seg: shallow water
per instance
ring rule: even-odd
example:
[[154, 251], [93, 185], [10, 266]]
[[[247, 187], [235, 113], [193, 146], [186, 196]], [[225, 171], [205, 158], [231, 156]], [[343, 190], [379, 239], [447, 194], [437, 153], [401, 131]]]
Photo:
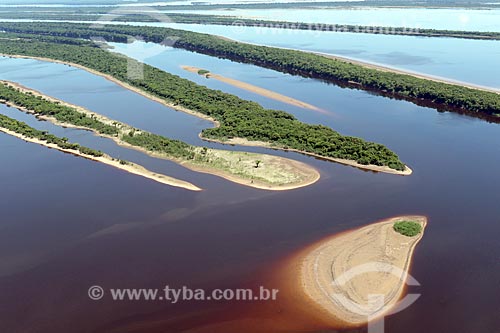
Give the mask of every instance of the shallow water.
[[[319, 82], [264, 71], [248, 74], [250, 67], [222, 61], [205, 62], [213, 71], [227, 76], [238, 65], [245, 81], [259, 86], [268, 80], [277, 90], [285, 89], [296, 98], [314, 102], [335, 115], [319, 114], [280, 104], [280, 108], [297, 115], [303, 121], [324, 123], [346, 134], [355, 135], [386, 144], [415, 170], [411, 177], [403, 177], [367, 172], [290, 153], [272, 152], [311, 163], [321, 171], [323, 177], [316, 185], [293, 191], [273, 193], [242, 187], [213, 176], [197, 174], [179, 167], [174, 175], [206, 188], [199, 194], [159, 184], [112, 168], [0, 134], [1, 161], [0, 166], [0, 274], [0, 328], [6, 332], [140, 332], [216, 331], [220, 332], [269, 331], [273, 324], [285, 322], [288, 331], [306, 330], [315, 332], [325, 328], [306, 312], [299, 312], [287, 293], [273, 303], [233, 302], [186, 302], [174, 305], [161, 302], [113, 302], [107, 298], [97, 303], [87, 298], [88, 287], [97, 284], [107, 288], [161, 288], [165, 285], [213, 288], [277, 287], [288, 293], [279, 267], [296, 251], [330, 234], [396, 215], [421, 214], [430, 218], [424, 239], [417, 249], [411, 273], [422, 285], [415, 290], [423, 296], [408, 309], [389, 318], [386, 324], [386, 332], [446, 331], [464, 333], [475, 331], [493, 332], [500, 324], [497, 314], [500, 273], [497, 266], [500, 253], [497, 237], [499, 225], [497, 202], [500, 174], [491, 170], [500, 163], [499, 126], [456, 114], [446, 113]], [[191, 138], [207, 125], [190, 116], [177, 120], [175, 125], [154, 120], [163, 112], [165, 119], [177, 114], [165, 107], [152, 103], [113, 84], [79, 70], [60, 65], [10, 59], [0, 61], [0, 79], [13, 80], [51, 95], [85, 106], [136, 126], [141, 125], [161, 134]], [[121, 150], [86, 132], [59, 129], [57, 133], [110, 152], [124, 154], [148, 167], [167, 168], [165, 161], [158, 162]], [[127, 108], [120, 102], [125, 96], [144, 108]], [[181, 64], [179, 58], [172, 57], [169, 69]], [[150, 117], [143, 117], [142, 109], [157, 112]], [[185, 126], [185, 132], [177, 133], [176, 126]], [[19, 111], [0, 107], [1, 113]]]

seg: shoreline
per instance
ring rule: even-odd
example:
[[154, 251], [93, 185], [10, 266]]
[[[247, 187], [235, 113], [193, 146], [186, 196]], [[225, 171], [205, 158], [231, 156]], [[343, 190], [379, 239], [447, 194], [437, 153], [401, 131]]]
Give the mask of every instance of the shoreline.
[[[213, 149], [208, 151], [232, 154], [251, 154], [258, 159], [262, 160], [265, 164], [274, 162], [274, 166], [275, 170], [283, 170], [287, 168], [291, 168], [294, 175], [302, 176], [302, 180], [283, 185], [252, 178], [239, 177], [229, 172], [209, 166], [200, 165], [183, 159], [170, 157], [164, 154], [152, 152], [142, 147], [132, 145], [122, 140], [118, 137], [103, 134], [99, 133], [92, 129], [88, 128], [60, 122], [55, 118], [42, 115], [37, 115], [38, 118], [49, 121], [54, 124], [63, 127], [80, 129], [92, 132], [96, 135], [113, 140], [118, 145], [128, 149], [136, 150], [149, 156], [174, 162], [190, 170], [197, 172], [214, 175], [238, 184], [258, 189], [277, 191], [290, 190], [300, 188], [314, 184], [320, 179], [321, 175], [314, 167], [310, 166], [305, 163], [282, 157], [267, 154], [263, 154], [240, 152], [236, 152]], [[0, 80], [0, 83], [19, 89], [24, 92], [30, 92], [52, 102], [57, 102], [62, 105], [76, 109], [80, 113], [95, 117], [100, 121], [104, 123], [110, 124], [114, 123], [119, 125], [122, 132], [133, 130], [134, 128], [124, 123], [110, 119], [105, 116], [91, 111], [84, 108], [46, 95], [36, 90], [25, 87], [20, 84], [5, 80]], [[29, 114], [37, 114], [31, 110], [21, 107], [10, 102], [3, 103], [9, 105]]]
[[[407, 176], [411, 175], [413, 171], [406, 165], [405, 171], [398, 171], [385, 166], [366, 166], [350, 160], [338, 159], [326, 157], [316, 154], [298, 150], [290, 149], [285, 149], [277, 147], [273, 147], [269, 144], [261, 142], [251, 143], [252, 142], [242, 138], [234, 139], [227, 141], [206, 138], [202, 136], [202, 133], [199, 133], [199, 137], [203, 140], [217, 143], [243, 146], [268, 148], [286, 151], [292, 151], [318, 158], [365, 170]], [[159, 103], [168, 107], [212, 122], [216, 128], [220, 126], [220, 123], [216, 120], [201, 113], [168, 103], [159, 98], [152, 95], [139, 89], [122, 82], [113, 77], [74, 63], [60, 61], [47, 58], [16, 55], [7, 55], [0, 53], [0, 57], [4, 57], [26, 59], [31, 59], [66, 65], [84, 70], [92, 74], [100, 76], [122, 87]], [[81, 107], [66, 103], [67, 105], [81, 109]], [[3, 80], [6, 82], [13, 83]]]
[[[415, 249], [417, 245], [423, 237], [428, 219], [424, 216], [400, 216], [387, 219], [355, 229], [330, 236], [310, 246], [299, 254], [300, 266], [297, 281], [305, 302], [310, 303], [333, 322], [341, 322], [343, 326], [358, 327], [378, 318], [390, 311], [403, 295], [407, 285], [407, 281], [415, 281], [409, 274]], [[404, 236], [393, 230], [393, 223], [404, 220], [411, 220], [422, 224], [422, 231], [417, 236], [411, 237]], [[370, 295], [383, 295], [383, 303], [369, 305]]]
[[214, 79], [219, 81], [244, 90], [281, 102], [291, 105], [327, 114], [330, 113], [313, 105], [307, 103], [279, 93], [260, 87], [241, 81], [210, 72], [203, 74], [199, 74], [198, 71], [203, 69], [193, 66], [182, 65], [180, 66], [183, 70], [203, 76], [204, 76], [208, 79]]
[[371, 171], [404, 176], [410, 176], [414, 171], [405, 164], [406, 169], [403, 171], [392, 169], [386, 166], [366, 165], [359, 164], [355, 161], [322, 156], [317, 154], [299, 150], [290, 148], [282, 148], [278, 146], [274, 146], [270, 143], [258, 141], [251, 141], [241, 138], [235, 138], [224, 141], [221, 140], [203, 137], [200, 132], [199, 137], [203, 140], [223, 144], [254, 147], [259, 147], [278, 150], [288, 152], [294, 152], [324, 160], [333, 162], [367, 171]]
[[23, 140], [30, 143], [34, 143], [48, 148], [56, 150], [93, 161], [102, 163], [132, 174], [136, 175], [167, 185], [193, 191], [202, 191], [202, 189], [191, 183], [171, 177], [166, 175], [153, 172], [140, 165], [128, 161], [125, 165], [121, 164], [119, 160], [115, 160], [110, 155], [105, 154], [101, 157], [97, 157], [83, 154], [77, 150], [65, 149], [53, 144], [34, 138], [30, 138], [16, 132], [11, 131], [5, 128], [0, 127], [0, 132], [4, 133]]

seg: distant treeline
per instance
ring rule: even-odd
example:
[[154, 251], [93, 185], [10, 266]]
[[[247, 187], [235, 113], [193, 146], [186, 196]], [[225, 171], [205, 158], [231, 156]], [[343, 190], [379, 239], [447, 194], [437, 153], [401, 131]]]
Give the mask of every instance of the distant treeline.
[[294, 75], [320, 79], [343, 86], [371, 91], [383, 95], [407, 100], [422, 105], [488, 118], [494, 120], [500, 115], [500, 94], [416, 77], [409, 75], [377, 70], [307, 52], [263, 46], [259, 46], [227, 40], [217, 36], [167, 28], [130, 26], [126, 25], [106, 25], [99, 29], [91, 28], [89, 24], [55, 23], [0, 23], [0, 29], [11, 32], [89, 39], [96, 35], [110, 41], [125, 43], [130, 36], [141, 36], [145, 41], [171, 44], [175, 47], [244, 63], [248, 63]]
[[[500, 40], [500, 32], [495, 32], [466, 31], [452, 30], [424, 29], [417, 29], [402, 27], [372, 26], [319, 23], [310, 23], [283, 21], [241, 18], [228, 16], [212, 15], [168, 13], [162, 14], [162, 18], [152, 15], [137, 13], [119, 13], [105, 17], [107, 21], [126, 22], [162, 22], [166, 20], [173, 23], [238, 26], [294, 30], [317, 31], [327, 31], [357, 33], [412, 36], [423, 37], [441, 37], [484, 40]], [[60, 21], [86, 21], [93, 22], [102, 20], [104, 16], [96, 14], [82, 14], [78, 13], [70, 14], [55, 12], [7, 12], [5, 13], [0, 13], [0, 18], [13, 19], [45, 20]]]
[[[192, 1], [191, 4], [181, 5], [158, 5], [156, 0], [151, 1], [140, 1], [145, 6], [152, 7], [158, 10], [164, 11], [169, 10], [180, 10], [243, 9], [283, 9], [306, 8], [340, 8], [387, 7], [420, 8], [424, 7], [433, 8], [448, 8], [452, 7], [465, 8], [497, 8], [493, 1], [471, 0], [431, 0], [417, 1], [395, 0], [369, 0], [353, 2], [351, 1], [324, 1], [318, 2], [312, 1], [292, 2], [276, 1], [271, 2], [221, 3], [211, 4], [207, 1], [202, 0], [198, 1]], [[55, 10], [69, 12], [83, 12], [106, 13], [114, 7], [96, 7], [96, 5], [102, 4], [103, 0], [82, 1], [64, 0], [44, 2], [44, 3], [78, 5], [83, 7], [51, 7], [50, 10]], [[26, 6], [22, 10], [39, 11], [46, 11], [48, 8], [32, 6]], [[22, 1], [26, 4], [34, 4], [33, 0]], [[19, 4], [19, 0], [13, 1], [9, 1], [15, 4]], [[115, 5], [123, 4], [123, 2], [114, 2]], [[43, 3], [39, 0], [36, 3]]]
[[[128, 63], [137, 61], [94, 47], [38, 42], [32, 40], [0, 40], [0, 53], [41, 57], [79, 64], [115, 78], [170, 102], [212, 117], [220, 122], [220, 127], [203, 130], [203, 136], [223, 140], [228, 138], [239, 137], [254, 141], [268, 142], [282, 148], [290, 148], [327, 157], [353, 160], [364, 165], [386, 166], [398, 170], [404, 170], [405, 166], [394, 152], [380, 144], [368, 142], [356, 137], [344, 136], [325, 126], [319, 125], [311, 125], [300, 122], [291, 115], [282, 111], [266, 109], [257, 103], [241, 99], [236, 96], [202, 86], [148, 65], [144, 65], [144, 79], [131, 79], [127, 74]], [[139, 144], [155, 150], [170, 146], [174, 149], [171, 153], [189, 154], [189, 150], [185, 150], [183, 146], [187, 144], [150, 134], [140, 134], [122, 138], [132, 144]], [[75, 119], [76, 115], [70, 115], [64, 110], [58, 116], [78, 122], [84, 122], [96, 128], [102, 125], [92, 123], [92, 119]], [[55, 117], [50, 108], [40, 107], [35, 103], [34, 107]], [[112, 133], [113, 129], [107, 129]]]

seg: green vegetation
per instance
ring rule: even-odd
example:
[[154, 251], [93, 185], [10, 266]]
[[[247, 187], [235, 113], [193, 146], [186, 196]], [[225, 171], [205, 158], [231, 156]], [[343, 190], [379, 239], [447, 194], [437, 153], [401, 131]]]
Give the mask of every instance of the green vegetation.
[[[72, 107], [63, 105], [57, 102], [50, 101], [40, 96], [27, 92], [23, 92], [18, 89], [5, 84], [0, 84], [0, 100], [10, 102], [18, 106], [34, 112], [37, 115], [52, 117], [64, 124], [68, 124], [92, 130], [99, 134], [118, 138], [132, 145], [144, 148], [150, 151], [166, 154], [174, 158], [194, 158], [193, 153], [193, 147], [181, 141], [168, 139], [164, 137], [146, 132], [143, 132], [133, 128], [127, 128], [127, 133], [123, 134], [119, 123], [114, 121], [112, 126], [100, 120], [96, 117], [87, 115]], [[63, 144], [62, 148], [75, 149], [69, 144], [64, 146], [64, 140], [60, 143]]]
[[98, 29], [93, 29], [87, 24], [53, 23], [0, 23], [0, 29], [10, 32], [49, 35], [86, 39], [96, 36], [102, 37], [109, 41], [120, 42], [127, 42], [127, 36], [141, 36], [148, 42], [163, 43], [167, 37], [176, 38], [175, 47], [245, 63], [249, 63], [290, 74], [320, 79], [343, 86], [371, 91], [383, 95], [407, 100], [420, 105], [430, 106], [480, 117], [489, 117], [495, 119], [492, 115], [500, 112], [500, 94], [419, 78], [409, 75], [382, 71], [306, 52], [262, 46], [258, 46], [226, 40], [216, 36], [166, 28], [107, 25]]
[[17, 89], [0, 83], [0, 99], [3, 100], [9, 101], [16, 105], [27, 109], [41, 115], [53, 117], [59, 121], [77, 126], [93, 129], [100, 133], [108, 135], [118, 135], [118, 130], [116, 127], [104, 124], [101, 122], [95, 119], [85, 115], [77, 111], [73, 108], [49, 101], [39, 96], [36, 96], [32, 94], [26, 94], [21, 92]]
[[206, 75], [210, 73], [210, 71], [203, 69], [199, 69], [197, 73], [200, 75]]
[[[414, 29], [402, 27], [372, 26], [353, 25], [343, 24], [310, 23], [243, 18], [228, 16], [196, 14], [169, 13], [165, 16], [173, 22], [187, 24], [220, 25], [231, 26], [236, 22], [247, 27], [251, 27], [285, 29], [319, 31], [332, 31], [339, 32], [400, 35], [424, 37], [441, 37], [486, 40], [500, 40], [500, 32], [494, 32], [469, 31], [451, 30], [427, 29]], [[11, 19], [45, 20], [58, 21], [83, 21], [94, 22], [102, 19], [102, 14], [98, 14], [90, 12], [83, 13], [39, 12], [8, 12], [0, 13], [0, 18]], [[138, 13], [119, 13], [121, 15], [109, 16], [108, 20], [116, 22], [160, 22], [160, 19], [154, 16]]]
[[[98, 130], [105, 128], [106, 124], [112, 124], [117, 131], [114, 137], [120, 144], [124, 142], [136, 147], [144, 149], [148, 153], [154, 153], [163, 158], [167, 158], [183, 165], [199, 170], [199, 167], [213, 171], [223, 176], [230, 176], [232, 180], [236, 179], [254, 184], [255, 181], [263, 183], [265, 187], [271, 186], [288, 186], [296, 184], [302, 185], [314, 180], [317, 174], [315, 170], [290, 167], [290, 161], [283, 159], [278, 159], [274, 156], [254, 153], [210, 149], [203, 147], [192, 146], [180, 141], [170, 139], [134, 128], [127, 125], [90, 112], [79, 108], [68, 107], [72, 112], [81, 113], [83, 118], [88, 117], [102, 124], [100, 126], [86, 127], [100, 134], [104, 134]], [[48, 142], [56, 144], [61, 148], [78, 150], [83, 154], [98, 156], [102, 156], [103, 154], [75, 144], [68, 143], [66, 138], [59, 139], [45, 132], [35, 130], [24, 124], [3, 116], [0, 120], [0, 126], [24, 135], [31, 138], [35, 137]], [[56, 108], [61, 103], [41, 98], [41, 99], [29, 92], [20, 90], [5, 84], [1, 84], [12, 91], [8, 94], [3, 94], [11, 100], [0, 100], [0, 102], [12, 102], [14, 95], [25, 95], [24, 101], [26, 105], [35, 106], [39, 104], [47, 105], [51, 104]], [[68, 117], [62, 125], [73, 125], [73, 122], [80, 122], [74, 117]], [[118, 159], [112, 159], [122, 165], [129, 165], [129, 162]], [[48, 111], [44, 108], [39, 108], [39, 115], [47, 115]], [[265, 167], [255, 167], [256, 158], [260, 160]]]
[[75, 150], [85, 155], [97, 157], [103, 156], [103, 153], [74, 143], [69, 143], [66, 138], [60, 138], [45, 131], [36, 130], [25, 123], [16, 120], [1, 114], [0, 115], [0, 128], [4, 128], [22, 135], [28, 138], [41, 140], [46, 142], [49, 144], [54, 144], [63, 149]]
[[411, 237], [415, 236], [421, 232], [422, 231], [422, 227], [419, 223], [412, 221], [399, 221], [394, 223], [393, 229], [397, 232], [405, 236]]
[[[79, 45], [60, 44], [19, 40], [0, 40], [0, 53], [18, 55], [44, 57], [78, 64], [111, 76], [167, 101], [209, 116], [219, 121], [221, 127], [208, 129], [202, 132], [205, 137], [224, 141], [230, 138], [239, 137], [254, 141], [266, 142], [282, 148], [290, 148], [331, 158], [353, 160], [364, 165], [386, 166], [396, 170], [404, 170], [405, 166], [399, 159], [397, 155], [381, 144], [371, 143], [355, 137], [344, 136], [323, 125], [311, 125], [300, 122], [291, 115], [282, 111], [265, 109], [257, 103], [244, 100], [232, 95], [198, 85], [193, 82], [165, 72], [149, 65], [144, 65], [144, 79], [132, 79], [127, 74], [127, 63], [137, 61], [98, 48]], [[139, 145], [153, 151], [164, 152], [176, 157], [194, 157], [188, 145], [182, 142], [143, 132], [136, 134], [128, 132], [122, 139], [130, 144]], [[33, 100], [37, 112], [43, 112], [76, 125], [87, 126], [105, 134], [116, 135], [116, 128], [70, 112], [64, 109], [60, 112], [38, 106], [39, 101]], [[4, 93], [9, 99], [14, 98], [22, 103], [26, 103], [23, 96], [12, 96]]]

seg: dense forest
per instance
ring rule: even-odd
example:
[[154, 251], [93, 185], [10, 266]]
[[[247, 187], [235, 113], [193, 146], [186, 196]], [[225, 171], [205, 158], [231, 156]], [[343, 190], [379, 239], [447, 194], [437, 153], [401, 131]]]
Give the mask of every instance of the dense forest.
[[307, 52], [253, 45], [231, 41], [211, 35], [167, 28], [114, 25], [106, 25], [98, 29], [92, 28], [87, 24], [55, 23], [0, 23], [0, 29], [10, 32], [47, 35], [85, 39], [97, 36], [116, 42], [127, 42], [127, 36], [140, 36], [149, 42], [162, 43], [168, 38], [175, 38], [175, 47], [245, 63], [249, 63], [287, 73], [320, 79], [337, 84], [358, 89], [363, 89], [387, 96], [404, 99], [422, 105], [484, 117], [494, 118], [500, 116], [500, 94], [476, 89], [419, 78], [409, 75], [377, 70]]
[[[144, 79], [132, 79], [127, 74], [127, 64], [137, 61], [94, 47], [50, 43], [44, 42], [26, 41], [22, 40], [0, 40], [0, 53], [16, 55], [39, 56], [79, 64], [113, 77], [170, 102], [204, 114], [214, 118], [220, 122], [220, 127], [202, 131], [205, 137], [223, 140], [234, 137], [240, 137], [255, 141], [269, 142], [280, 148], [290, 148], [327, 157], [353, 160], [364, 165], [386, 166], [398, 170], [404, 170], [405, 166], [399, 159], [397, 155], [381, 144], [371, 143], [355, 137], [344, 136], [325, 126], [305, 124], [297, 120], [291, 115], [282, 111], [266, 109], [254, 102], [244, 100], [230, 94], [210, 89], [148, 65], [144, 65]], [[154, 137], [133, 137], [128, 140], [149, 140], [147, 145], [162, 146], [161, 140]], [[74, 117], [62, 113], [74, 122]]]
[[69, 143], [66, 138], [60, 138], [45, 131], [36, 130], [25, 123], [16, 120], [1, 114], [0, 115], [0, 128], [4, 128], [22, 135], [28, 138], [33, 138], [45, 141], [50, 144], [54, 144], [63, 149], [77, 150], [81, 153], [86, 155], [98, 157], [103, 156], [103, 153], [80, 145], [75, 143]]
[[[441, 37], [471, 39], [490, 40], [500, 40], [500, 32], [494, 32], [465, 31], [449, 30], [425, 29], [414, 29], [402, 27], [368, 26], [340, 24], [312, 23], [293, 22], [269, 20], [241, 18], [228, 16], [172, 13], [168, 13], [163, 15], [172, 22], [187, 24], [199, 24], [222, 25], [231, 26], [235, 24], [251, 27], [316, 31], [332, 31], [339, 32], [400, 35], [424, 37]], [[62, 21], [87, 21], [92, 22], [102, 20], [102, 14], [79, 13], [43, 12], [31, 12], [23, 11], [21, 12], [0, 12], [0, 18], [11, 19], [43, 20]], [[160, 22], [160, 19], [152, 15], [137, 13], [125, 12], [118, 15], [110, 14], [106, 20], [120, 22]]]

